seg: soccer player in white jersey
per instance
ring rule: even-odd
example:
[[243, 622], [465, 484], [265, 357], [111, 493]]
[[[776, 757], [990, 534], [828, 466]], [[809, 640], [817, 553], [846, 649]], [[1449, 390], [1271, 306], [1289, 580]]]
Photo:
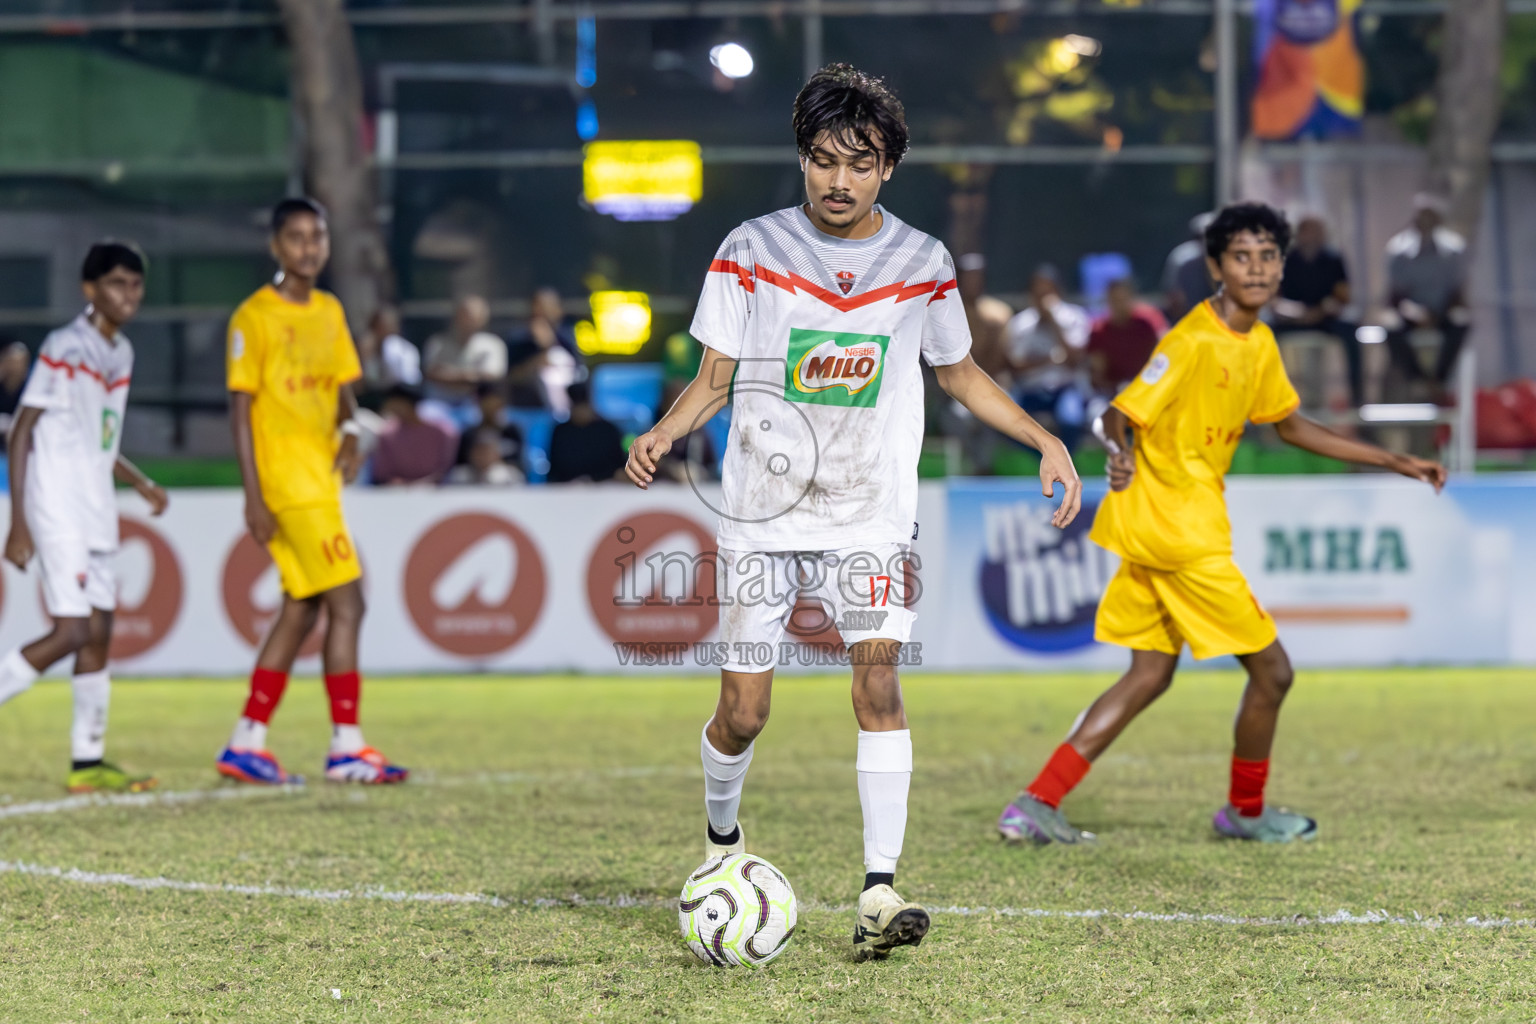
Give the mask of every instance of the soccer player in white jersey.
[[653, 430], [635, 439], [626, 472], [643, 489], [653, 481], [657, 462], [677, 441], [731, 401], [732, 421], [723, 472], [717, 583], [726, 656], [718, 704], [701, 740], [707, 815], [706, 858], [744, 850], [737, 812], [754, 741], [768, 718], [773, 670], [800, 593], [815, 598], [836, 624], [852, 661], [852, 698], [858, 725], [856, 771], [864, 824], [865, 877], [854, 937], [856, 959], [881, 958], [896, 946], [918, 943], [930, 927], [927, 912], [897, 895], [892, 884], [904, 837], [913, 753], [896, 667], [913, 625], [908, 547], [916, 537], [917, 465], [923, 430], [922, 358], [934, 366], [940, 385], [980, 421], [1042, 453], [1041, 480], [1046, 496], [1060, 483], [1065, 496], [1052, 521], [1062, 528], [1078, 513], [1081, 486], [1066, 448], [1021, 410], [974, 362], [951, 259], [943, 245], [877, 205], [878, 191], [908, 149], [903, 107], [882, 82], [841, 63], [817, 72], [795, 100], [793, 119], [807, 202], [742, 224], [725, 239], [710, 269], [690, 332], [707, 347], [697, 376]]
[[166, 493], [118, 453], [134, 350], [121, 328], [135, 315], [143, 298], [145, 265], [142, 255], [131, 243], [104, 241], [91, 247], [82, 267], [82, 287], [88, 306], [74, 321], [48, 335], [22, 394], [9, 440], [12, 519], [4, 557], [23, 571], [35, 553], [40, 563], [44, 604], [54, 624], [50, 633], [0, 658], [0, 704], [25, 691], [53, 664], [73, 654], [73, 704], [71, 792], [130, 792], [152, 788], [153, 777], [131, 775], [103, 759], [110, 686], [107, 661], [117, 589], [112, 565], [120, 541], [114, 479], [132, 485], [159, 516], [167, 505]]

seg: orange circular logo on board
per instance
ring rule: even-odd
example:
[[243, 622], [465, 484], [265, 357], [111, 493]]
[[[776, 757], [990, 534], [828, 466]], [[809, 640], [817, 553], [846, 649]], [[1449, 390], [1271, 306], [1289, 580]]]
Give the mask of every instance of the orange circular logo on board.
[[546, 598], [546, 572], [537, 547], [522, 529], [502, 517], [485, 513], [461, 513], [435, 523], [420, 536], [407, 559], [402, 583], [404, 603], [412, 620], [427, 640], [446, 653], [467, 657], [482, 657], [502, 653], [522, 641], [537, 623]]

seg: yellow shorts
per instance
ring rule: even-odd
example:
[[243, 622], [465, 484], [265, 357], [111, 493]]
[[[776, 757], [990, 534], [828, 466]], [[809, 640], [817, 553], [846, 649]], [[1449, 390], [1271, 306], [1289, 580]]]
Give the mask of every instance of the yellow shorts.
[[267, 548], [277, 567], [284, 592], [291, 598], [302, 599], [339, 587], [360, 578], [362, 569], [339, 503], [287, 509], [276, 513], [277, 531]]
[[1175, 571], [1158, 570], [1123, 560], [1101, 599], [1096, 617], [1095, 639], [1131, 649], [1180, 654], [1186, 641], [1196, 659], [1255, 653], [1269, 646], [1278, 637], [1274, 621], [1253, 595], [1242, 573], [1228, 556], [1219, 556], [1202, 560]]

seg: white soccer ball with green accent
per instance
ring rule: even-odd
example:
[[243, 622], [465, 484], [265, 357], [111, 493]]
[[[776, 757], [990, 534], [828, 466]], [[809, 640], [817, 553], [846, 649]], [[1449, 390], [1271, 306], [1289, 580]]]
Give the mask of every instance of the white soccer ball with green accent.
[[759, 967], [771, 962], [784, 950], [797, 924], [797, 902], [791, 886], [782, 874], [764, 859], [747, 853], [708, 860], [690, 876], [683, 888], [679, 904], [679, 924], [688, 947], [703, 962], [720, 967], [738, 966]]

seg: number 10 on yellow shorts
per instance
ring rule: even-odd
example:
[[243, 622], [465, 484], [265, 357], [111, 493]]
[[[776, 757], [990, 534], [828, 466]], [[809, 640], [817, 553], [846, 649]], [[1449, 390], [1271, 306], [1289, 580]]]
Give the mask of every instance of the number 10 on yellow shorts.
[[339, 587], [360, 578], [362, 569], [339, 503], [290, 509], [275, 513], [277, 532], [267, 547], [279, 573], [284, 592], [291, 598], [302, 599]]

